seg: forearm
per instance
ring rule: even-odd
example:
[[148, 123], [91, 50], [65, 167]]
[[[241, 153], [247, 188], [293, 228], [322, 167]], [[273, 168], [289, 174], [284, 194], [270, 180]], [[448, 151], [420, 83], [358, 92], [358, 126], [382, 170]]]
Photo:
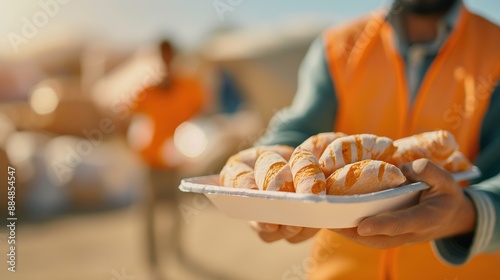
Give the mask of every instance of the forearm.
[[498, 251], [500, 248], [500, 224], [497, 219], [500, 217], [500, 174], [497, 174], [496, 176], [471, 187], [467, 191], [468, 195], [470, 196], [476, 207], [477, 219], [474, 241], [471, 248], [471, 254], [473, 255], [481, 253]]
[[473, 203], [476, 217], [476, 221], [474, 231], [468, 235], [458, 236], [437, 240], [434, 243], [437, 254], [443, 261], [453, 265], [460, 265], [465, 263], [470, 260], [473, 256], [484, 253], [496, 251], [500, 249], [500, 202], [500, 130], [497, 123], [500, 118], [500, 89], [498, 86], [494, 91], [490, 103], [490, 107], [484, 118], [481, 129], [480, 142], [480, 152], [475, 162], [480, 169], [483, 175], [478, 181], [472, 183], [470, 187], [464, 190], [469, 199]]
[[474, 231], [469, 234], [436, 240], [432, 243], [438, 256], [445, 262], [452, 265], [461, 265], [467, 262], [476, 255], [489, 252], [493, 252], [500, 249], [500, 227], [497, 220], [500, 215], [500, 174], [492, 178], [476, 185], [471, 186], [464, 191], [474, 206], [474, 214], [476, 215]]
[[280, 144], [292, 146], [297, 146], [312, 135], [333, 130], [337, 107], [337, 102], [331, 77], [326, 63], [322, 38], [318, 38], [311, 46], [301, 66], [299, 74], [299, 84], [297, 92], [292, 105], [288, 108], [283, 109], [274, 116], [270, 123], [266, 134], [255, 144], [260, 145], [269, 145]]

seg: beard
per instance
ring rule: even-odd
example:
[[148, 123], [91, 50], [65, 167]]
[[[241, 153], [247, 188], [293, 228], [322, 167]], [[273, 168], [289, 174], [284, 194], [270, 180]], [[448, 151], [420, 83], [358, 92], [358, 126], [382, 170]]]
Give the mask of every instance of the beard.
[[420, 15], [440, 15], [446, 13], [458, 0], [395, 0], [394, 5], [403, 11], [408, 13]]

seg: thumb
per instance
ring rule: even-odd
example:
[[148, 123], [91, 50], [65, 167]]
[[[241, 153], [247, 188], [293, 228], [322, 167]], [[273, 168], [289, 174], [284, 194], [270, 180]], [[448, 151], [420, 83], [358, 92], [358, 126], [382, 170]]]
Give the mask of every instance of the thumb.
[[434, 193], [449, 193], [454, 192], [456, 188], [454, 180], [451, 174], [447, 171], [438, 166], [431, 161], [427, 159], [419, 159], [405, 165], [400, 169], [409, 181], [416, 182], [426, 182], [430, 187], [430, 189], [426, 191], [431, 194]]

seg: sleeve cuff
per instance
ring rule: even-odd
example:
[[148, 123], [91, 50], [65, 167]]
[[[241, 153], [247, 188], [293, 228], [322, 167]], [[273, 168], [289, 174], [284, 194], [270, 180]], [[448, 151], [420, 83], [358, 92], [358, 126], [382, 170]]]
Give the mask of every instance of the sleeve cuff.
[[432, 246], [438, 258], [445, 263], [454, 266], [465, 264], [467, 262], [476, 255], [487, 251], [488, 246], [492, 240], [495, 226], [496, 218], [495, 210], [491, 198], [483, 192], [470, 188], [464, 190], [466, 195], [470, 198], [474, 205], [477, 214], [476, 227], [474, 233], [469, 236], [450, 237], [432, 241]]

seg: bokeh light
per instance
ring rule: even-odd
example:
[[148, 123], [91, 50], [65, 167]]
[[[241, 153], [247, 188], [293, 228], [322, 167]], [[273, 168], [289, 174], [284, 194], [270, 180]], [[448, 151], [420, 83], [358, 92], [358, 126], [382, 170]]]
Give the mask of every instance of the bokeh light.
[[187, 157], [191, 158], [195, 158], [199, 156], [204, 153], [208, 145], [208, 140], [207, 136], [202, 129], [198, 126], [190, 122], [185, 122], [178, 127], [175, 132], [174, 139], [175, 146], [178, 150], [180, 152]]
[[153, 138], [154, 129], [154, 125], [150, 117], [141, 114], [137, 114], [132, 120], [129, 128], [127, 132], [127, 140], [130, 145], [134, 150], [139, 151], [143, 149], [149, 145]]
[[59, 103], [59, 98], [54, 88], [47, 86], [36, 87], [32, 93], [29, 101], [30, 105], [34, 112], [40, 115], [47, 115], [53, 112], [57, 107]]

